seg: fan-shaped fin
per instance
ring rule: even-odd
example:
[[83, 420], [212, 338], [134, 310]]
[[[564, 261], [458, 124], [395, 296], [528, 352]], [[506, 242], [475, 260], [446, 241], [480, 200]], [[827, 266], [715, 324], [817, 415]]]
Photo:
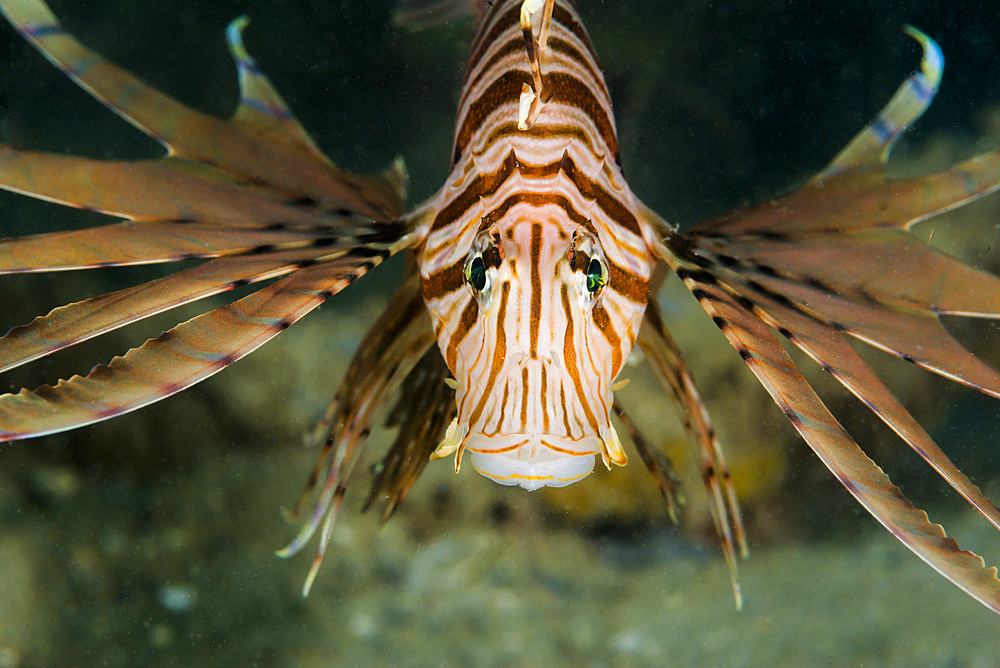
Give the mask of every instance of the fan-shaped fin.
[[882, 170], [842, 174], [811, 183], [777, 200], [701, 222], [692, 233], [708, 238], [722, 234], [728, 237], [743, 236], [779, 240], [791, 229], [798, 235], [821, 232], [848, 232], [858, 228], [871, 229], [882, 227], [908, 229], [914, 224], [954, 209], [996, 191], [1000, 186], [1000, 152], [989, 152], [957, 164], [936, 174], [904, 179], [889, 179]]
[[648, 211], [645, 218], [660, 232], [663, 243], [650, 246], [678, 273], [803, 437], [848, 490], [902, 542], [947, 577], [995, 611], [1000, 612], [1000, 581], [978, 556], [962, 550], [904, 498], [835, 421], [774, 338], [771, 326], [827, 369], [923, 457], [960, 494], [1000, 529], [1000, 511], [953, 465], [845, 339], [846, 334], [995, 397], [1000, 397], [1000, 374], [953, 338], [939, 320], [940, 313], [993, 318], [1000, 316], [1000, 279], [938, 252], [907, 231], [911, 225], [995, 191], [1000, 185], [1000, 151], [982, 155], [931, 176], [891, 180], [882, 166], [894, 141], [928, 104], [940, 76], [940, 55], [931, 40], [912, 31], [925, 48], [923, 72], [909, 79], [886, 108], [823, 172], [801, 189], [773, 201], [712, 219], [680, 235]]
[[923, 112], [940, 77], [940, 57], [933, 42], [918, 32], [910, 31], [925, 46], [923, 72], [906, 82], [876, 122], [863, 131], [820, 177], [785, 197], [699, 224], [679, 238], [660, 225], [674, 253], [683, 258], [681, 274], [723, 281], [731, 292], [752, 303], [765, 299], [955, 380], [1000, 398], [1000, 374], [954, 340], [938, 320], [939, 313], [988, 317], [1000, 317], [1000, 279], [940, 253], [906, 231], [910, 225], [1000, 189], [1000, 151], [979, 156], [935, 175], [897, 180], [889, 179], [880, 165], [886, 152], [873, 148], [872, 126], [897, 125], [901, 129]]
[[850, 334], [856, 338], [951, 379], [968, 385], [992, 396], [1000, 398], [1000, 374], [954, 339], [935, 315], [913, 310], [887, 307], [847, 292], [839, 294], [776, 278], [763, 277], [759, 280], [749, 281], [744, 288], [735, 288], [752, 302], [758, 293], [779, 296], [830, 327]]
[[126, 222], [87, 229], [0, 240], [0, 274], [212, 258], [218, 259], [145, 284], [60, 308], [4, 336], [0, 366], [9, 368], [153, 314], [245, 284], [292, 274], [236, 302], [192, 319], [88, 374], [38, 389], [0, 397], [0, 440], [30, 437], [67, 429], [121, 414], [188, 387], [248, 353], [385, 258], [420, 239], [407, 237], [420, 221], [400, 219], [405, 173], [398, 163], [381, 176], [368, 177], [344, 172], [323, 158], [240, 43], [241, 20], [232, 25], [228, 38], [241, 75], [241, 101], [233, 118], [225, 121], [190, 110], [97, 55], [67, 34], [41, 0], [0, 0], [0, 10], [44, 55], [105, 104], [168, 147], [167, 158], [129, 162], [92, 160], [0, 147], [0, 187], [56, 202], [132, 219]]
[[[740, 273], [757, 277], [780, 275], [780, 280], [811, 286], [821, 292], [851, 293], [857, 298], [890, 306], [933, 313], [983, 317], [1000, 317], [1000, 278], [986, 272], [970, 267], [932, 248], [905, 231], [876, 225], [868, 229], [858, 228], [843, 232], [834, 230], [801, 234], [790, 226], [778, 239], [762, 235], [728, 235], [722, 226], [710, 237], [696, 229], [691, 231], [699, 248], [710, 252], [720, 266], [731, 266]], [[860, 208], [855, 215], [863, 216]]]

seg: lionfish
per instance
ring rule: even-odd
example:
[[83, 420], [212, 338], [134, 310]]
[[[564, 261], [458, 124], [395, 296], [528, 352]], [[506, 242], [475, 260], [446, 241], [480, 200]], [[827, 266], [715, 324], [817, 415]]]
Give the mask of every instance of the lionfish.
[[188, 320], [84, 375], [0, 397], [0, 441], [36, 437], [108, 419], [184, 390], [248, 354], [397, 252], [411, 255], [407, 277], [362, 343], [314, 436], [323, 447], [299, 505], [316, 496], [315, 510], [281, 556], [295, 554], [320, 530], [319, 546], [303, 591], [308, 592], [322, 559], [346, 488], [379, 408], [396, 397], [389, 419], [400, 431], [379, 467], [367, 504], [384, 499], [383, 521], [393, 514], [429, 460], [453, 455], [456, 472], [466, 457], [477, 472], [501, 484], [533, 489], [577, 483], [591, 472], [598, 456], [608, 469], [628, 461], [617, 430], [622, 428], [671, 505], [678, 483], [666, 457], [643, 436], [615, 397], [623, 365], [636, 345], [679, 407], [699, 460], [737, 598], [736, 556], [747, 553], [745, 535], [725, 459], [688, 367], [659, 315], [655, 295], [667, 267], [678, 275], [809, 446], [857, 501], [916, 555], [993, 611], [1000, 613], [1000, 578], [909, 502], [834, 418], [783, 348], [779, 336], [805, 353], [875, 413], [998, 529], [1000, 511], [945, 455], [855, 350], [852, 338], [998, 398], [1000, 375], [949, 335], [938, 316], [1000, 317], [1000, 279], [938, 252], [907, 231], [914, 225], [1000, 188], [1000, 153], [986, 153], [929, 176], [892, 179], [884, 168], [895, 142], [929, 105], [940, 83], [944, 59], [934, 41], [913, 27], [905, 29], [924, 49], [921, 64], [878, 115], [824, 169], [791, 194], [678, 230], [641, 203], [624, 180], [610, 99], [597, 56], [571, 0], [499, 0], [474, 3], [476, 28], [458, 107], [451, 172], [438, 192], [408, 212], [404, 206], [405, 176], [401, 163], [374, 177], [346, 172], [323, 155], [242, 45], [243, 18], [232, 22], [226, 36], [239, 73], [240, 104], [227, 121], [193, 111], [105, 60], [67, 34], [41, 0], [0, 0], [5, 17], [54, 64], [103, 103], [167, 148], [156, 160], [93, 160], [0, 146], [0, 187], [121, 219], [98, 227], [0, 240], [0, 273], [19, 273], [200, 260], [165, 277], [54, 309], [0, 338], [0, 370], [7, 370], [136, 321], [234, 288], [260, 285], [249, 295]]

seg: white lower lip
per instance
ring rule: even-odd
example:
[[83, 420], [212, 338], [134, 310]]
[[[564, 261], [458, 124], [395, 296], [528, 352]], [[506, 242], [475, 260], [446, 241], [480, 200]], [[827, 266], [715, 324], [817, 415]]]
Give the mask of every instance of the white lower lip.
[[584, 478], [592, 471], [595, 464], [595, 456], [600, 450], [600, 441], [595, 436], [579, 440], [570, 440], [548, 435], [526, 435], [522, 434], [487, 436], [480, 434], [471, 434], [466, 445], [466, 450], [476, 471], [500, 484], [511, 486], [517, 485], [530, 491], [545, 487], [563, 487]]

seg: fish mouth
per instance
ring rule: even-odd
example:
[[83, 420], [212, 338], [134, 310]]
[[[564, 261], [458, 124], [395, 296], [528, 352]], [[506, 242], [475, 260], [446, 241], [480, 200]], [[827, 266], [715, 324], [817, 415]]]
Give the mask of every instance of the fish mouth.
[[610, 424], [601, 428], [599, 435], [590, 434], [575, 438], [551, 434], [525, 433], [504, 434], [496, 432], [471, 431], [467, 425], [460, 425], [457, 416], [449, 426], [442, 441], [430, 456], [433, 461], [454, 454], [456, 474], [460, 469], [463, 454], [467, 452], [474, 468], [477, 472], [502, 485], [519, 486], [529, 491], [547, 487], [563, 487], [578, 481], [590, 474], [595, 464], [596, 455], [600, 454], [604, 464], [610, 471], [612, 464], [623, 466], [628, 462], [616, 432]]
[[497, 434], [489, 435], [474, 432], [469, 434], [465, 444], [473, 468], [482, 475], [502, 485], [519, 486], [530, 491], [546, 487], [563, 487], [578, 481], [590, 474], [594, 467], [596, 455], [601, 452], [602, 440], [595, 436], [573, 439], [552, 435], [516, 434]]

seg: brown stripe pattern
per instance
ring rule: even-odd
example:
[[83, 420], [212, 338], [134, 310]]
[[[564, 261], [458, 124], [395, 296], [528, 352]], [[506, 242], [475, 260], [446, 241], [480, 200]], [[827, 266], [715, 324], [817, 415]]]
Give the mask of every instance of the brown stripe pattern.
[[[498, 2], [483, 18], [474, 41], [458, 110], [452, 175], [427, 206], [428, 235], [419, 255], [422, 293], [432, 315], [440, 348], [457, 382], [458, 426], [469, 430], [463, 446], [475, 453], [525, 460], [543, 456], [575, 459], [602, 451], [610, 426], [611, 387], [634, 343], [649, 292], [652, 265], [637, 212], [642, 210], [621, 176], [614, 119], [598, 59], [571, 2], [556, 2], [545, 44], [528, 50], [521, 20], [521, 1]], [[535, 52], [541, 77], [538, 114], [521, 130], [521, 97], [526, 87], [537, 87], [529, 54]], [[480, 290], [469, 281], [467, 271], [485, 244], [503, 261], [486, 266], [486, 286]], [[588, 287], [588, 271], [599, 268], [604, 277]]]

